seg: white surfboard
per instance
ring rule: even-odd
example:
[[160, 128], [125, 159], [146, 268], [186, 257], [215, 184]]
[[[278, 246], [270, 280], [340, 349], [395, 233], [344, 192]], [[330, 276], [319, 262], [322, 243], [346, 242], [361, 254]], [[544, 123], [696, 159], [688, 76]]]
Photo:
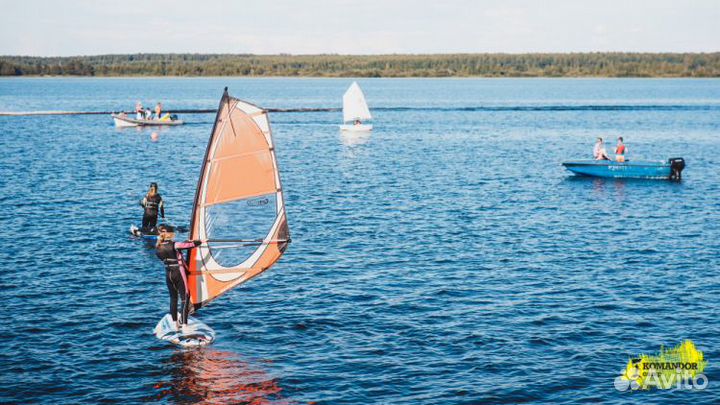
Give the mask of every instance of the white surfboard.
[[183, 326], [180, 330], [175, 330], [175, 325], [170, 314], [166, 314], [158, 323], [154, 330], [156, 337], [161, 340], [167, 341], [182, 347], [196, 347], [208, 345], [214, 341], [215, 337], [215, 331], [211, 328], [196, 318], [188, 317], [188, 324]]

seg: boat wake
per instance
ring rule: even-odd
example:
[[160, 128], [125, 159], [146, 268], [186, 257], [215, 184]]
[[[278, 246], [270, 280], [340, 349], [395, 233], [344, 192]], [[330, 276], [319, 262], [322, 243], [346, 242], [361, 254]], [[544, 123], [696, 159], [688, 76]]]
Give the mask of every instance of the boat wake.
[[468, 106], [444, 107], [374, 107], [374, 110], [389, 111], [444, 111], [451, 112], [455, 111], [462, 112], [485, 111], [497, 112], [538, 111], [542, 112], [565, 111], [720, 111], [720, 105], [698, 104], [672, 104], [665, 105], [661, 104], [649, 105], [645, 105], [641, 104], [635, 105], [591, 104], [589, 105], [518, 105], [496, 106]]

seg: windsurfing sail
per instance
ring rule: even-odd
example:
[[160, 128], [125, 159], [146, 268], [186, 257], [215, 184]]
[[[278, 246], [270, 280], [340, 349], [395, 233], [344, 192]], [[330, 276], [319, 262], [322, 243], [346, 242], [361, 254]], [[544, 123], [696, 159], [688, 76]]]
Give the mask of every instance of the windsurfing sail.
[[363, 93], [357, 82], [353, 82], [343, 96], [343, 119], [345, 122], [359, 120], [367, 120], [372, 118]]
[[233, 288], [257, 276], [272, 266], [283, 254], [290, 240], [281, 184], [267, 112], [256, 106], [229, 96], [226, 88], [221, 100], [213, 129], [208, 144], [196, 192], [189, 239], [194, 240], [208, 240], [208, 242], [190, 250], [188, 283], [194, 311]]

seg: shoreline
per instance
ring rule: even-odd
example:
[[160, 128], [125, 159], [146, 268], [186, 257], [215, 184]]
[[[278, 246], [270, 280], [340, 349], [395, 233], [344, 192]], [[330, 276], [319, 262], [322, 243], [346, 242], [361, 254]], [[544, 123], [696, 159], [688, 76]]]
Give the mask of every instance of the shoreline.
[[1, 77], [18, 76], [106, 77], [217, 77], [346, 78], [720, 78], [720, 52], [708, 53], [607, 53], [515, 54], [406, 54], [384, 55], [291, 55], [199, 54], [119, 54], [64, 57], [0, 56], [0, 73]]

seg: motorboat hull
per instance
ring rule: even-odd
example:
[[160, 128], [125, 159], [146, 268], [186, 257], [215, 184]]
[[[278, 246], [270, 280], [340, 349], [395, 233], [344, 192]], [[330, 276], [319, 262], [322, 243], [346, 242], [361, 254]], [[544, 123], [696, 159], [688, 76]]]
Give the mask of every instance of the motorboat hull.
[[179, 120], [139, 120], [124, 116], [120, 116], [116, 114], [112, 114], [113, 119], [116, 127], [126, 127], [149, 126], [172, 126], [183, 125], [185, 121]]
[[650, 179], [681, 180], [681, 173], [685, 166], [684, 158], [672, 158], [665, 161], [632, 161], [620, 162], [604, 160], [586, 160], [562, 162], [563, 166], [575, 174], [584, 176], [608, 178], [627, 178]]

